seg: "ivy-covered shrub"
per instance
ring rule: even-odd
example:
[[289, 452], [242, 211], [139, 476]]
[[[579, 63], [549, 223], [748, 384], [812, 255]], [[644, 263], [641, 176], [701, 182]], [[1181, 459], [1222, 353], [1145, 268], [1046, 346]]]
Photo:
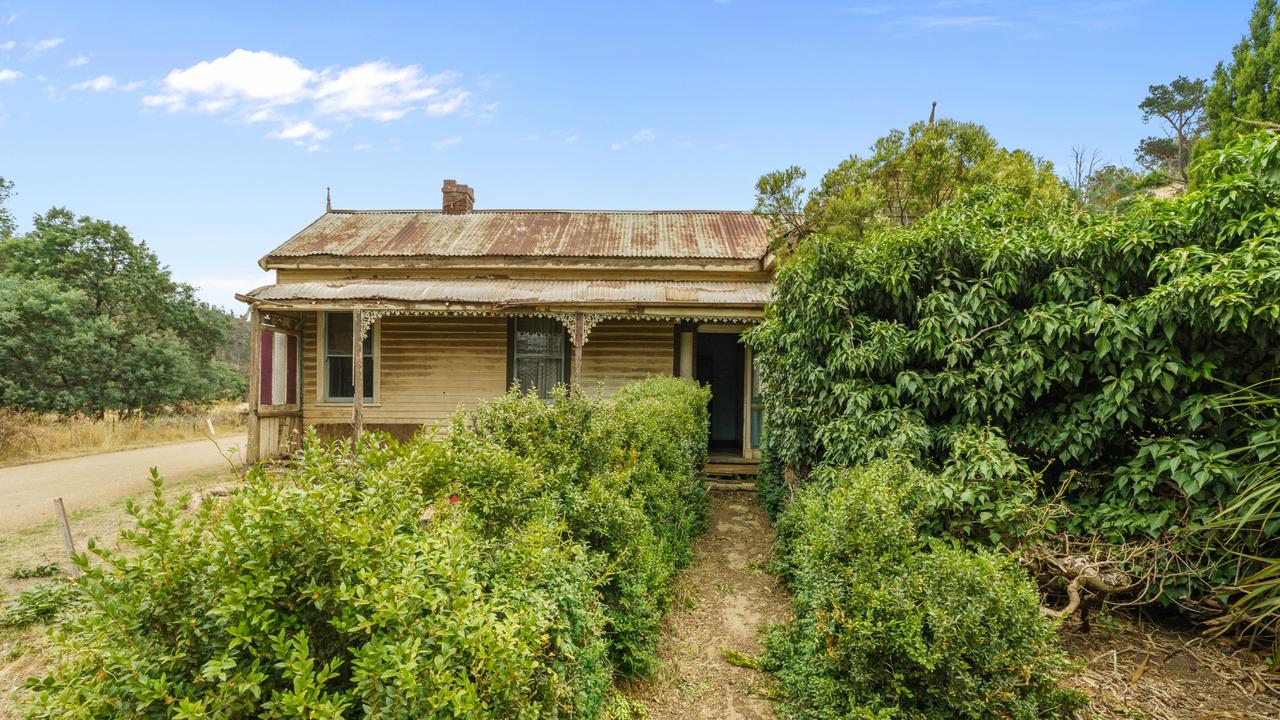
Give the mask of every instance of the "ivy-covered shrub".
[[1018, 544], [1037, 524], [1025, 505], [1059, 496], [1073, 512], [1054, 529], [1113, 543], [1147, 543], [1163, 554], [1140, 557], [1140, 574], [1166, 576], [1144, 585], [1147, 600], [1174, 604], [1208, 594], [1250, 570], [1193, 530], [1231, 502], [1257, 455], [1237, 453], [1261, 427], [1258, 411], [1225, 407], [1219, 397], [1234, 386], [1271, 389], [1280, 363], [1280, 138], [1280, 134], [1260, 131], [1198, 161], [1199, 186], [1172, 200], [1145, 199], [1114, 215], [1085, 214], [1067, 203], [1031, 199], [997, 186], [982, 186], [908, 227], [859, 236], [818, 236], [805, 241], [776, 277], [776, 301], [750, 339], [763, 379], [765, 422], [778, 463], [803, 475], [818, 464], [852, 466], [886, 457], [905, 457], [951, 481], [941, 489], [952, 510], [978, 513], [974, 524], [937, 528], [975, 543]]
[[1067, 667], [1051, 624], [1041, 616], [1036, 588], [1009, 557], [988, 551], [973, 552], [943, 541], [929, 541], [921, 530], [928, 502], [938, 480], [904, 462], [878, 461], [856, 470], [819, 469], [778, 520], [777, 566], [795, 594], [793, 620], [772, 630], [767, 639], [763, 666], [777, 673], [782, 685], [784, 714], [794, 718], [1030, 718], [1067, 717], [1083, 698], [1059, 688], [1056, 673]]
[[29, 686], [23, 707], [26, 718], [175, 717], [594, 718], [606, 710], [614, 675], [647, 669], [675, 566], [687, 560], [692, 538], [705, 521], [706, 497], [697, 475], [706, 439], [706, 393], [690, 382], [643, 382], [612, 401], [561, 394], [550, 404], [515, 393], [458, 421], [447, 439], [420, 438], [400, 446], [385, 436], [365, 435], [356, 445], [307, 443], [294, 470], [279, 478], [256, 471], [229, 497], [189, 513], [161, 496], [134, 511], [138, 527], [122, 534], [127, 553], [93, 547], [99, 559], [79, 582], [85, 609], [58, 635], [59, 655], [49, 676]]

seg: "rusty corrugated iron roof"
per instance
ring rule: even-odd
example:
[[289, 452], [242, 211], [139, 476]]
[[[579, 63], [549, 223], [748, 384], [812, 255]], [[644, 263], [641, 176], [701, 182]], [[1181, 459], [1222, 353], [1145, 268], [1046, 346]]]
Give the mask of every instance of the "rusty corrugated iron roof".
[[772, 299], [772, 282], [589, 280], [451, 279], [349, 280], [287, 283], [263, 286], [249, 293], [247, 297], [264, 301], [344, 301], [359, 300], [438, 304], [456, 304], [513, 307], [530, 306], [580, 305], [603, 306], [616, 305], [673, 306], [762, 307]]
[[767, 221], [747, 211], [612, 211], [484, 210], [450, 215], [435, 211], [329, 211], [263, 258], [268, 265], [272, 258], [291, 258], [321, 255], [359, 257], [477, 257], [481, 256], [757, 259], [767, 254], [769, 240]]

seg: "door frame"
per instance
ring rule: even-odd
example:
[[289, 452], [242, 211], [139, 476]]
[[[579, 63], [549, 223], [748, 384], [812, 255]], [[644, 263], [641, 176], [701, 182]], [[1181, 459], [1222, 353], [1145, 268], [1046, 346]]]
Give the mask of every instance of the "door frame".
[[[732, 334], [740, 336], [751, 328], [750, 324], [704, 323], [676, 324], [673, 369], [677, 377], [687, 377], [696, 379], [696, 364], [698, 336], [704, 334]], [[742, 444], [739, 457], [749, 460], [759, 460], [759, 448], [751, 448], [751, 421], [753, 358], [752, 350], [749, 345], [743, 344], [743, 375], [742, 407], [740, 408]]]

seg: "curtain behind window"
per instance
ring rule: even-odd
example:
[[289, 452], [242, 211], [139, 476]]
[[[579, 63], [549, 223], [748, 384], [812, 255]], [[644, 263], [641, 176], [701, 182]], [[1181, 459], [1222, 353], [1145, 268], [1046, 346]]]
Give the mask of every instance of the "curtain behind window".
[[515, 318], [514, 323], [512, 360], [512, 378], [522, 390], [536, 389], [538, 396], [549, 400], [551, 390], [556, 385], [567, 381], [565, 376], [567, 368], [565, 355], [566, 331], [559, 322], [548, 318]]

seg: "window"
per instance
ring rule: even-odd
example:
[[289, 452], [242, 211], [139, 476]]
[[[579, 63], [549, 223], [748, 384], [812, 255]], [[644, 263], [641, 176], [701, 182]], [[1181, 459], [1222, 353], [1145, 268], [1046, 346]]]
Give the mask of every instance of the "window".
[[[333, 402], [352, 401], [354, 396], [352, 355], [353, 331], [353, 318], [350, 312], [330, 312], [325, 314], [325, 339], [324, 352], [325, 374], [325, 400]], [[363, 392], [365, 401], [372, 401], [374, 383], [373, 330], [364, 337], [363, 348]]]
[[568, 382], [568, 333], [560, 323], [550, 318], [522, 318], [511, 319], [509, 329], [509, 380], [524, 390], [535, 389], [540, 398], [549, 399], [552, 388], [557, 384]]

